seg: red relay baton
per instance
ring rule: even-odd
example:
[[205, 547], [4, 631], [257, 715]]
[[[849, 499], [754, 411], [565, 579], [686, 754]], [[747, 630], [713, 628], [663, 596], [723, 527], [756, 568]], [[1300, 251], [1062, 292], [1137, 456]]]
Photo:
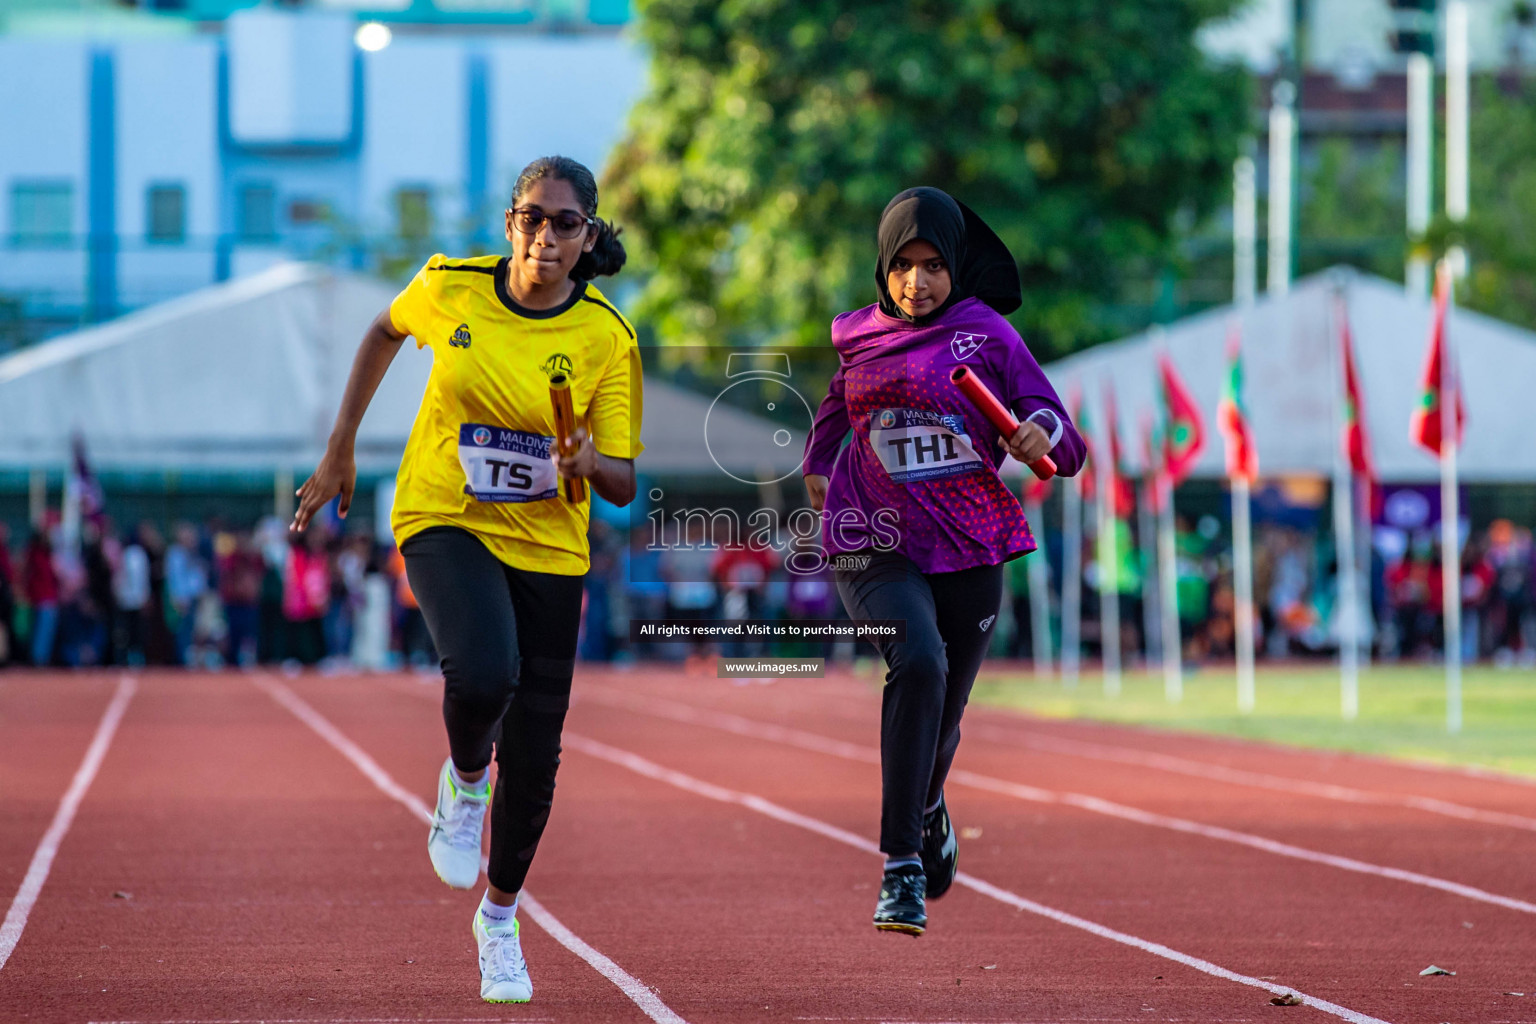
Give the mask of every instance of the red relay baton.
[[[1018, 430], [1019, 422], [974, 373], [967, 366], [957, 366], [951, 375], [951, 379], [961, 391], [1005, 437], [1010, 438]], [[1046, 480], [1056, 475], [1057, 467], [1053, 460], [1047, 455], [1027, 464], [1039, 479]]]

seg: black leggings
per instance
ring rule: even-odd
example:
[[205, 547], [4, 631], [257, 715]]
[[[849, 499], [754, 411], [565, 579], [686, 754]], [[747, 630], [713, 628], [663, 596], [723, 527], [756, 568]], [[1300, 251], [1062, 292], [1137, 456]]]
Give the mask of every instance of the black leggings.
[[1003, 565], [992, 565], [924, 575], [904, 554], [866, 550], [840, 558], [841, 565], [868, 556], [868, 565], [859, 570], [840, 569], [837, 574], [838, 589], [850, 617], [856, 621], [881, 619], [905, 620], [905, 642], [883, 641], [876, 644], [888, 666], [883, 694], [881, 744], [883, 784], [880, 849], [889, 855], [906, 855], [920, 851], [923, 809], [938, 801], [959, 743], [961, 718], [973, 683], [986, 654], [1002, 598]]
[[409, 582], [440, 656], [445, 682], [443, 710], [453, 764], [463, 774], [487, 768], [494, 748], [498, 769], [491, 809], [491, 841], [488, 877], [494, 887], [511, 894], [521, 889], [550, 813], [559, 761], [561, 733], [570, 695], [580, 621], [583, 577], [518, 570], [500, 561], [471, 533], [454, 527], [433, 527], [411, 537], [401, 547]]

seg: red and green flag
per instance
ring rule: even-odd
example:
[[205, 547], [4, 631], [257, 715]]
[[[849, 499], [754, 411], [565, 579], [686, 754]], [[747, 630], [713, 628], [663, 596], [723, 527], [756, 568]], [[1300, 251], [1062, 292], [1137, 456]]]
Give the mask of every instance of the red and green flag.
[[[1449, 274], [1443, 263], [1436, 282], [1427, 357], [1421, 379], [1421, 392], [1412, 414], [1410, 425], [1410, 439], [1437, 456], [1441, 455], [1443, 410], [1447, 398], [1443, 371], [1446, 360], [1445, 335], [1450, 282]], [[1454, 404], [1455, 444], [1460, 445], [1465, 423], [1465, 409], [1458, 380], [1453, 398]]]
[[1197, 406], [1180, 378], [1169, 356], [1166, 352], [1158, 354], [1163, 408], [1163, 443], [1166, 472], [1175, 486], [1187, 478], [1203, 449], [1204, 441], [1203, 419]]
[[1224, 439], [1227, 477], [1235, 479], [1240, 478], [1252, 483], [1258, 476], [1258, 459], [1252, 429], [1243, 399], [1243, 379], [1240, 330], [1235, 322], [1229, 333], [1227, 353], [1227, 367], [1222, 395], [1218, 407], [1218, 427]]
[[1353, 352], [1353, 343], [1346, 305], [1341, 297], [1338, 302], [1338, 321], [1340, 325], [1340, 342], [1342, 353], [1344, 385], [1344, 426], [1342, 444], [1354, 475], [1373, 481], [1376, 476], [1370, 441], [1366, 426], [1363, 396]]
[[1085, 454], [1083, 465], [1076, 476], [1081, 482], [1081, 496], [1086, 501], [1093, 501], [1096, 493], [1094, 454], [1094, 447], [1092, 441], [1092, 428], [1081, 391], [1074, 388], [1069, 405], [1069, 414], [1084, 442]]
[[1112, 513], [1115, 518], [1122, 518], [1133, 514], [1135, 506], [1134, 488], [1124, 472], [1122, 463], [1118, 432], [1118, 419], [1112, 384], [1105, 380], [1104, 407], [1107, 423], [1108, 450], [1107, 455], [1113, 498]]

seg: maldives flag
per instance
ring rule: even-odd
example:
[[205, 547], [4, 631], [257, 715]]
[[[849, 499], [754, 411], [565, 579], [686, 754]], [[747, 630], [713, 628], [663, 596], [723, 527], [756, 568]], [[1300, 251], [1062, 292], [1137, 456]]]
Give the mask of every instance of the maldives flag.
[[1175, 486], [1187, 478], [1204, 446], [1203, 420], [1198, 408], [1180, 379], [1167, 352], [1158, 354], [1164, 418], [1164, 432], [1163, 436], [1166, 472]]
[[1096, 493], [1096, 467], [1093, 461], [1095, 457], [1092, 440], [1092, 429], [1080, 390], [1074, 389], [1070, 402], [1069, 414], [1084, 442], [1085, 456], [1083, 464], [1077, 475], [1081, 483], [1081, 496], [1086, 501], [1092, 501]]
[[1108, 446], [1107, 456], [1113, 494], [1115, 499], [1112, 507], [1114, 517], [1121, 518], [1132, 515], [1135, 505], [1134, 488], [1123, 472], [1118, 433], [1118, 420], [1112, 385], [1106, 380], [1104, 396], [1104, 406], [1107, 422]]
[[[1442, 405], [1445, 399], [1442, 366], [1444, 361], [1445, 323], [1449, 297], [1449, 273], [1443, 263], [1437, 276], [1428, 351], [1421, 381], [1421, 394], [1412, 414], [1410, 425], [1410, 439], [1437, 456], [1441, 455]], [[1460, 446], [1465, 424], [1465, 411], [1459, 381], [1453, 401], [1456, 432], [1455, 443]]]
[[1218, 428], [1225, 441], [1226, 471], [1229, 478], [1243, 478], [1251, 484], [1258, 476], [1258, 459], [1252, 431], [1243, 401], [1243, 380], [1239, 326], [1234, 322], [1230, 331], [1227, 352], [1228, 365], [1222, 394], [1218, 407]]
[[1371, 481], [1376, 479], [1370, 442], [1365, 423], [1365, 413], [1362, 393], [1353, 353], [1353, 344], [1346, 305], [1341, 297], [1338, 302], [1338, 319], [1341, 326], [1340, 341], [1342, 352], [1344, 384], [1344, 429], [1342, 441], [1345, 453], [1349, 460], [1353, 474]]

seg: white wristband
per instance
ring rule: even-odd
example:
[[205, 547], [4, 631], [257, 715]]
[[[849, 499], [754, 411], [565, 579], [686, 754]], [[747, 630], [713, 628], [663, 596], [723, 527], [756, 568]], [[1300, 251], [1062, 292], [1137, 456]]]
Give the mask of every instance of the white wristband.
[[[1055, 414], [1053, 410], [1044, 407], [1030, 414], [1025, 420], [1034, 422], [1042, 428], [1050, 430], [1049, 443], [1052, 449], [1058, 444], [1064, 432], [1064, 424], [1060, 417]], [[1043, 416], [1049, 416], [1051, 427], [1044, 421], [1037, 418]]]

